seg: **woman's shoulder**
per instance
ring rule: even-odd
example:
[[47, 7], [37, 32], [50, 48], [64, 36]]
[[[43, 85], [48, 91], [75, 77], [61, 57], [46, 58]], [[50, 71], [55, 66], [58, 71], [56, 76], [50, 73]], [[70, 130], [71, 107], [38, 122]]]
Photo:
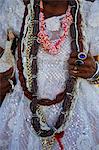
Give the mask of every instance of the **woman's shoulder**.
[[85, 19], [88, 25], [94, 28], [97, 27], [99, 27], [99, 0], [95, 0], [92, 4], [92, 2], [89, 2], [84, 0], [83, 5], [83, 10], [85, 17]]
[[22, 22], [22, 20], [24, 13], [24, 2], [23, 4], [22, 0], [0, 0], [0, 46], [4, 48], [4, 47], [6, 40], [6, 36], [8, 28], [12, 28], [16, 34], [19, 34]]
[[92, 4], [92, 2], [90, 2], [83, 0], [83, 13], [85, 18], [84, 18], [86, 23], [86, 27], [88, 42], [90, 45], [91, 50], [93, 55], [99, 55], [99, 0], [95, 0]]

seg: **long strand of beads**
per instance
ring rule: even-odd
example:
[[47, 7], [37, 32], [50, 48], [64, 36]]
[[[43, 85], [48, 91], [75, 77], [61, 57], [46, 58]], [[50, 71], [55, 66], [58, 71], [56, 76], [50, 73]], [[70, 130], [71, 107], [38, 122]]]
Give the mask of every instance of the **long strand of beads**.
[[[74, 94], [74, 90], [76, 82], [76, 78], [72, 77], [69, 76], [68, 80], [66, 82], [66, 87], [64, 96], [63, 101], [62, 109], [59, 116], [57, 121], [54, 127], [49, 129], [50, 130], [44, 130], [43, 131], [42, 126], [40, 122], [40, 119], [37, 114], [38, 104], [39, 106], [39, 101], [37, 97], [37, 79], [35, 78], [36, 76], [38, 71], [37, 64], [37, 59], [38, 47], [39, 45], [37, 41], [37, 35], [39, 31], [39, 0], [35, 0], [34, 3], [34, 18], [33, 35], [33, 41], [32, 52], [33, 60], [32, 65], [33, 63], [33, 68], [32, 72], [33, 76], [35, 76], [33, 79], [32, 96], [31, 94], [32, 101], [30, 105], [30, 108], [32, 113], [32, 117], [31, 122], [32, 126], [39, 137], [46, 138], [54, 136], [58, 134], [60, 134], [60, 138], [62, 138], [63, 133], [63, 131], [61, 135], [61, 133], [57, 133], [58, 131], [62, 126], [64, 124], [66, 125], [68, 122], [71, 115], [72, 110], [75, 103]], [[25, 95], [27, 92], [27, 94], [29, 93], [27, 89], [25, 79], [23, 73], [23, 69], [21, 53], [20, 44], [19, 45], [18, 54], [19, 60], [18, 65], [20, 62], [21, 66], [18, 66], [20, 78], [21, 84], [23, 88]], [[73, 50], [77, 51], [76, 39], [73, 46], [71, 42], [71, 49], [73, 52]], [[76, 0], [72, 0], [68, 1], [71, 2], [70, 6], [75, 7], [75, 11], [77, 5], [75, 1]], [[75, 30], [75, 25], [74, 28], [70, 28], [71, 32], [73, 32], [73, 36], [74, 35], [76, 28]], [[72, 15], [73, 17], [74, 22], [75, 20], [75, 13], [73, 13]], [[21, 39], [23, 34], [23, 29], [21, 31]], [[47, 124], [44, 119], [42, 116], [44, 123]], [[74, 40], [72, 36], [71, 35], [72, 40]], [[78, 36], [79, 38], [79, 34], [78, 32]], [[24, 24], [24, 19], [23, 22]], [[23, 25], [21, 26], [23, 27]], [[25, 20], [25, 17], [24, 18]], [[79, 22], [78, 23], [79, 25]]]
[[[68, 111], [68, 113], [71, 107], [71, 104], [73, 100], [73, 95], [71, 94], [71, 95], [67, 93], [71, 93], [72, 93], [74, 86], [73, 86], [75, 83], [75, 79], [73, 78], [69, 78], [66, 83], [66, 91], [64, 99], [62, 112], [59, 117], [54, 128], [57, 130], [59, 129], [64, 122], [65, 116], [65, 112]], [[31, 124], [32, 122], [33, 127], [39, 136], [43, 137], [52, 136], [55, 132], [55, 130], [53, 129], [47, 130], [49, 131], [45, 130], [42, 130], [41, 127], [39, 120], [39, 119], [36, 113], [38, 101], [36, 97], [32, 100], [31, 106], [30, 104], [30, 108], [33, 114], [32, 120]], [[69, 84], [71, 83], [71, 84], [69, 87], [68, 84]], [[36, 30], [36, 27], [35, 28]], [[67, 123], [67, 120], [66, 121]]]
[[42, 150], [52, 150], [53, 145], [55, 142], [55, 137], [53, 135], [50, 139], [48, 138], [41, 138], [42, 144]]
[[27, 43], [26, 54], [26, 61], [27, 73], [27, 77], [28, 75], [27, 81], [29, 85], [30, 90], [32, 90], [32, 79], [33, 81], [32, 73], [32, 69], [31, 68], [32, 66], [30, 61], [31, 57], [30, 59], [30, 54], [32, 46], [33, 40], [33, 26], [34, 14], [31, 9], [31, 13], [30, 17], [31, 15], [30, 19], [30, 23], [28, 27], [28, 35], [27, 39], [28, 39]]

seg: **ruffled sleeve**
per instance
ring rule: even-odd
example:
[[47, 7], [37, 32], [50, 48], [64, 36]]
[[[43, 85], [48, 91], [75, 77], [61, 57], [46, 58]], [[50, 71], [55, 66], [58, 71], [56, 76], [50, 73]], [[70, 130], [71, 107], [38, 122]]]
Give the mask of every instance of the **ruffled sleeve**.
[[21, 26], [23, 16], [24, 12], [24, 5], [22, 1], [23, 0], [0, 0], [0, 47], [5, 48], [5, 44], [6, 40], [7, 30], [8, 28], [12, 28], [17, 35], [19, 34]]
[[88, 22], [87, 21], [88, 26], [88, 30], [87, 28], [88, 34], [88, 38], [90, 46], [90, 50], [93, 56], [99, 55], [99, 0], [96, 0], [95, 2], [91, 4], [91, 6], [88, 16], [87, 20]]

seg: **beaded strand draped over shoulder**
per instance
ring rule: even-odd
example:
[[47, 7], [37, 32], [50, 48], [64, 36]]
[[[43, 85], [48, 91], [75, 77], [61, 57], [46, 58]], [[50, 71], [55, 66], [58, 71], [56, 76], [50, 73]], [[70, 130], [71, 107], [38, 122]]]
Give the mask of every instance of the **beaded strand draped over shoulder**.
[[[18, 81], [12, 94], [7, 94], [3, 104], [0, 110], [0, 150], [43, 150], [42, 143], [46, 142], [46, 140], [42, 140], [37, 134], [34, 129], [31, 125], [31, 118], [33, 115], [30, 110], [30, 100], [25, 95], [19, 80]], [[65, 150], [99, 150], [99, 88], [92, 85], [87, 81], [83, 79], [79, 78], [77, 82], [76, 88], [75, 93], [76, 91], [76, 103], [74, 109], [72, 113], [72, 118], [69, 124], [64, 127], [64, 135], [61, 142], [64, 146]], [[37, 59], [38, 69], [37, 83], [38, 87], [38, 98], [43, 99], [47, 98], [51, 101], [56, 98], [57, 94], [62, 92], [65, 88], [65, 82], [68, 78], [69, 74], [68, 73], [68, 61], [71, 51], [71, 43], [70, 32], [64, 42], [59, 49], [59, 53], [53, 56], [48, 53], [43, 49], [41, 45], [39, 46], [38, 51]], [[58, 102], [60, 103], [54, 105], [48, 106], [41, 106], [44, 114], [44, 118], [42, 117], [40, 121], [45, 131], [45, 129], [49, 130], [49, 127], [52, 128], [54, 127], [60, 114], [62, 107], [62, 102]], [[59, 27], [56, 33], [53, 30], [53, 26], [49, 31], [46, 27], [46, 31], [52, 42], [54, 45], [54, 43], [62, 31]], [[25, 68], [23, 73], [25, 78], [27, 79], [26, 62], [27, 61], [25, 56], [26, 54], [26, 49], [27, 45], [24, 45], [24, 51], [22, 51], [23, 63], [23, 67]], [[51, 140], [50, 136], [47, 142], [53, 145], [50, 150], [59, 150], [59, 143]], [[55, 17], [48, 18], [51, 20], [45, 20], [47, 24], [47, 27], [51, 25], [48, 23], [52, 20], [59, 24], [63, 16]], [[94, 31], [94, 36], [97, 30], [95, 28], [95, 31], [91, 30], [94, 27], [87, 28], [88, 36], [88, 41], [92, 42], [91, 46], [95, 46], [89, 37]], [[31, 25], [31, 21], [28, 15], [27, 16], [26, 22], [29, 26], [29, 22]], [[44, 126], [42, 122], [45, 117], [48, 126]], [[91, 5], [87, 5], [87, 10], [88, 12], [84, 11], [85, 15], [89, 13], [89, 7]], [[8, 0], [3, 2], [5, 4], [9, 1], [10, 4], [10, 0]], [[42, 116], [40, 110], [37, 114]], [[99, 45], [97, 44], [95, 48], [98, 49]], [[84, 3], [89, 4], [89, 3], [84, 1]], [[24, 28], [24, 35], [26, 31]], [[17, 6], [20, 6], [19, 2]], [[98, 43], [98, 38], [96, 42]], [[27, 6], [30, 8], [30, 5]]]

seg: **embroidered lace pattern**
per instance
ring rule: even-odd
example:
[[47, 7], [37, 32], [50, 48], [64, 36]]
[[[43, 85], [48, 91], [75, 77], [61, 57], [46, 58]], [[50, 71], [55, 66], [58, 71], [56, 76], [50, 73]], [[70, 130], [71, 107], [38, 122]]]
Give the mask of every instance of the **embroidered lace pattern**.
[[[41, 150], [42, 148], [41, 142], [39, 138], [34, 131], [30, 124], [31, 113], [29, 108], [30, 102], [24, 95], [21, 87], [19, 82], [18, 82], [12, 94], [7, 94], [3, 104], [0, 110], [0, 150]], [[77, 103], [74, 110], [72, 119], [69, 125], [65, 130], [65, 134], [62, 140], [64, 144], [65, 150], [99, 150], [99, 88], [89, 84], [86, 80], [80, 79], [77, 81], [79, 82], [77, 90]], [[57, 55], [53, 56], [47, 53], [40, 47], [38, 55], [38, 65], [39, 69], [38, 76], [38, 91], [39, 97], [53, 99], [59, 92], [63, 91], [64, 87], [64, 83], [68, 75], [68, 68], [67, 61], [69, 57], [70, 53], [70, 39], [68, 35], [64, 43], [61, 47], [60, 51]], [[43, 110], [47, 119], [47, 123], [51, 126], [55, 123], [61, 109], [61, 103], [50, 107], [44, 107]], [[51, 38], [53, 42], [58, 35], [60, 31], [55, 33], [56, 35], [53, 40], [53, 32], [48, 31]], [[52, 150], [58, 150], [58, 145], [55, 143]]]

